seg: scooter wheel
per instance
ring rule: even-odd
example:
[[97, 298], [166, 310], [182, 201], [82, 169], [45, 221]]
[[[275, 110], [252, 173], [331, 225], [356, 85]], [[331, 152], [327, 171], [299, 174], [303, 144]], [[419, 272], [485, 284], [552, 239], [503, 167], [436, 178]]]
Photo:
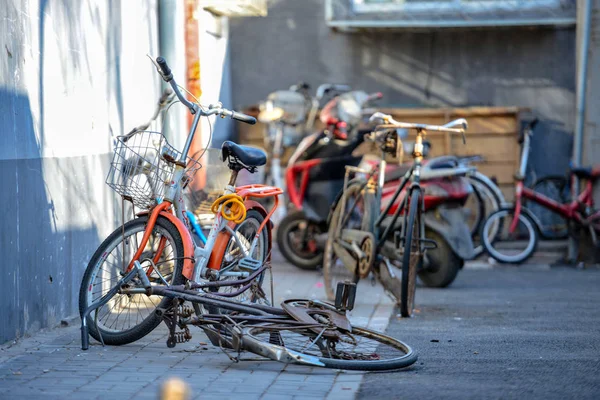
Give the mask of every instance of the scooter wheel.
[[[314, 236], [323, 232], [321, 228], [317, 223], [308, 220], [302, 211], [296, 211], [287, 214], [281, 221], [277, 229], [277, 242], [280, 252], [286, 260], [298, 268], [308, 270], [315, 270], [323, 263], [323, 247], [318, 245]], [[304, 235], [308, 235], [308, 239]]]
[[443, 237], [436, 232], [426, 228], [425, 235], [427, 239], [431, 239], [435, 240], [438, 248], [427, 250], [425, 258], [427, 259], [426, 265], [418, 273], [419, 278], [425, 286], [429, 287], [442, 288], [449, 286], [455, 279], [460, 269], [464, 264], [464, 260], [457, 256]]

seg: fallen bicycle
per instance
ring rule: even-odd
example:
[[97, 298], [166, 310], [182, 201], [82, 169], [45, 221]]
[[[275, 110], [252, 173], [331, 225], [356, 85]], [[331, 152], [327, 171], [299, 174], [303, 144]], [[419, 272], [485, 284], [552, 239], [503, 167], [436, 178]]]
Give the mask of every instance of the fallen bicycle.
[[[241, 286], [239, 291], [251, 290], [256, 278], [267, 268], [266, 264], [244, 280], [209, 282], [200, 284], [191, 282], [176, 286], [152, 285], [140, 263], [136, 261], [135, 267], [126, 275], [103, 297], [86, 309], [82, 317], [82, 349], [87, 350], [89, 346], [88, 316], [111, 301], [116, 294], [158, 296], [171, 299], [167, 306], [157, 308], [155, 312], [169, 328], [167, 347], [191, 340], [189, 326], [194, 325], [202, 328], [213, 345], [239, 353], [247, 351], [276, 361], [328, 368], [352, 370], [390, 370], [408, 367], [417, 361], [417, 355], [408, 345], [392, 337], [364, 328], [352, 326], [346, 316], [346, 311], [353, 310], [356, 287], [354, 283], [340, 282], [337, 289], [335, 304], [312, 300], [293, 299], [284, 301], [280, 308], [254, 303], [240, 303], [219, 294], [214, 294], [204, 291], [214, 286]], [[217, 310], [217, 313], [204, 313], [203, 309]], [[193, 303], [191, 308], [187, 302]]]

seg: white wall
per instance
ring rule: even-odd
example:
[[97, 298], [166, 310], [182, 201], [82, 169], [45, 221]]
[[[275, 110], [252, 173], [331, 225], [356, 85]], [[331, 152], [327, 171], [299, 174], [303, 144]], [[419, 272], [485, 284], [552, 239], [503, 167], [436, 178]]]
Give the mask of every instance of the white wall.
[[92, 254], [99, 244], [116, 226], [121, 219], [118, 198], [104, 183], [110, 162], [114, 137], [149, 119], [159, 94], [159, 78], [145, 53], [157, 54], [158, 40], [157, 0], [3, 0], [0, 21], [0, 167], [0, 197], [5, 209], [1, 216], [3, 231], [0, 241], [0, 251], [3, 255], [3, 279], [0, 285], [0, 321], [0, 342], [55, 324], [61, 319], [77, 312], [77, 295], [82, 274]]

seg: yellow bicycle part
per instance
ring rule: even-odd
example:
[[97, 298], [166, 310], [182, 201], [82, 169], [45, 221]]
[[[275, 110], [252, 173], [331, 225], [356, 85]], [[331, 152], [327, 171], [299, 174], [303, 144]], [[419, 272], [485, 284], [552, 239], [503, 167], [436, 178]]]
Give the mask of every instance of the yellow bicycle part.
[[237, 194], [228, 194], [220, 197], [214, 201], [211, 207], [211, 211], [216, 214], [218, 211], [219, 206], [222, 206], [221, 210], [221, 214], [226, 220], [231, 221], [238, 224], [245, 220], [246, 216], [246, 208], [243, 201], [242, 197]]

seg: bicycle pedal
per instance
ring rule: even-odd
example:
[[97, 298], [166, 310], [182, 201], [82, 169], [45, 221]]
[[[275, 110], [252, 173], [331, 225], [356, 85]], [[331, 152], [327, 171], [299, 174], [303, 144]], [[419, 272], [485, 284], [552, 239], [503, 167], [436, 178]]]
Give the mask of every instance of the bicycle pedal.
[[238, 268], [243, 269], [255, 271], [259, 269], [262, 265], [263, 264], [261, 261], [253, 259], [249, 257], [243, 257], [238, 263]]
[[354, 307], [356, 291], [356, 283], [347, 281], [343, 282], [338, 282], [337, 285], [335, 299], [335, 308], [340, 311], [351, 311]]
[[279, 331], [274, 331], [269, 333], [269, 343], [272, 344], [280, 346], [285, 346], [283, 339]]

